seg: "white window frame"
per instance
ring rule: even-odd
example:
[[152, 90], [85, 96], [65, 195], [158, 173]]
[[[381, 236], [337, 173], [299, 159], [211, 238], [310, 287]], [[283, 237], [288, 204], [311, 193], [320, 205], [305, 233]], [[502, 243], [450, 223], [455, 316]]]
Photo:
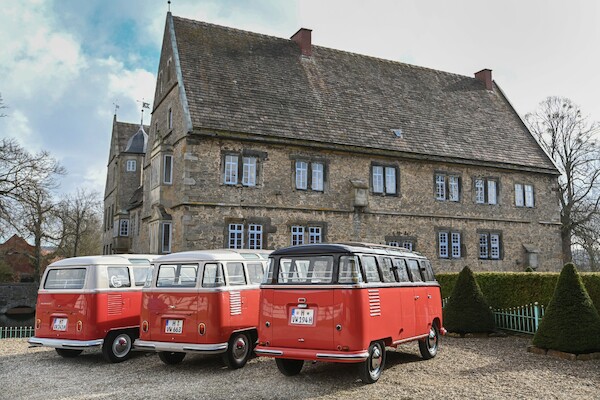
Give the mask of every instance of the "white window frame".
[[373, 193], [382, 194], [384, 191], [384, 166], [375, 165], [372, 167], [372, 171]]
[[256, 224], [248, 224], [248, 249], [254, 249], [252, 250], [262, 249], [263, 237], [263, 229], [262, 225]]
[[291, 244], [292, 246], [296, 245], [300, 245], [304, 244], [304, 234], [305, 230], [304, 226], [301, 226], [295, 225], [291, 227]]
[[126, 161], [126, 171], [129, 172], [135, 172], [136, 170], [137, 164], [136, 160], [131, 160], [131, 159]]
[[163, 158], [163, 183], [168, 185], [172, 184], [173, 178], [173, 156], [171, 155], [164, 155]]
[[459, 202], [460, 198], [460, 177], [456, 175], [448, 175], [448, 200], [454, 202]]
[[385, 190], [386, 194], [395, 195], [397, 192], [397, 179], [396, 168], [394, 167], [385, 167]]
[[457, 259], [457, 258], [461, 258], [461, 236], [460, 232], [451, 232], [451, 242], [452, 258]]
[[479, 234], [479, 258], [484, 259], [499, 260], [501, 257], [501, 236], [499, 233], [483, 232]]
[[411, 240], [404, 240], [402, 243], [402, 247], [403, 247], [411, 251], [415, 250], [414, 249], [414, 242]]
[[312, 174], [311, 189], [314, 191], [324, 191], [324, 164], [320, 162], [312, 162], [311, 165], [311, 176]]
[[483, 204], [496, 205], [498, 201], [497, 199], [498, 187], [498, 183], [497, 179], [477, 178], [475, 180], [475, 202], [478, 204]]
[[160, 244], [162, 254], [171, 253], [172, 239], [172, 222], [161, 222], [161, 233], [160, 237], [161, 241]]
[[498, 181], [494, 179], [489, 179], [487, 182], [487, 188], [488, 196], [487, 203], [491, 205], [496, 205], [498, 201], [497, 202]]
[[496, 233], [490, 233], [490, 257], [493, 259], [500, 259], [500, 235]]
[[308, 188], [308, 162], [301, 160], [296, 160], [295, 165], [295, 181], [296, 189], [305, 190]]
[[488, 259], [489, 257], [489, 237], [487, 233], [480, 233], [479, 236], [479, 258], [482, 259]]
[[309, 226], [308, 229], [308, 243], [311, 244], [315, 244], [322, 243], [322, 229], [321, 227], [313, 226]]
[[448, 241], [449, 237], [449, 233], [445, 231], [443, 232], [439, 232], [438, 235], [438, 249], [439, 257], [442, 258], [449, 258], [449, 245]]
[[446, 175], [437, 173], [435, 177], [436, 191], [436, 200], [446, 200]]
[[519, 183], [515, 183], [515, 206], [518, 207], [524, 207], [525, 202], [524, 200], [524, 196], [523, 185]]
[[226, 154], [224, 160], [224, 172], [223, 183], [227, 185], [236, 185], [238, 181], [238, 165], [239, 159], [238, 155], [230, 154]]
[[243, 167], [242, 180], [242, 185], [250, 187], [256, 186], [257, 168], [257, 157], [243, 157], [242, 160]]
[[125, 237], [129, 236], [129, 220], [127, 219], [122, 219], [120, 220], [119, 221], [119, 236]]
[[534, 206], [534, 195], [533, 186], [528, 184], [523, 185], [524, 191], [525, 207], [529, 208], [533, 208]]
[[244, 224], [229, 224], [228, 231], [228, 248], [233, 249], [244, 249]]

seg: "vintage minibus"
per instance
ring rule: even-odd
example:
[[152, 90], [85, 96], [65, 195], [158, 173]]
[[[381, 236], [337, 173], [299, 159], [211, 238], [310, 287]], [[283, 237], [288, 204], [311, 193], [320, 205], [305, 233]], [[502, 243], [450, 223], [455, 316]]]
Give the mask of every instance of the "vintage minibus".
[[31, 346], [44, 346], [53, 347], [60, 356], [68, 358], [75, 357], [86, 349], [101, 347], [104, 358], [110, 362], [120, 362], [129, 358], [133, 345], [133, 341], [138, 337], [142, 290], [148, 275], [154, 255], [123, 254], [115, 255], [77, 257], [60, 260], [49, 265], [44, 272], [38, 292], [35, 321], [35, 336], [28, 341]]
[[430, 262], [423, 256], [403, 248], [363, 243], [318, 244], [287, 247], [272, 252], [261, 290], [258, 346], [254, 350], [258, 356], [274, 357], [278, 368], [285, 376], [299, 374], [305, 360], [350, 363], [359, 363], [359, 375], [364, 383], [376, 383], [385, 365], [386, 349], [410, 341], [418, 341], [420, 352], [425, 360], [434, 357], [438, 351], [439, 335], [444, 334], [440, 288], [435, 279]]
[[182, 361], [187, 353], [206, 354], [221, 354], [225, 364], [232, 369], [243, 367], [251, 355], [257, 339], [259, 285], [263, 278], [270, 251], [260, 250], [239, 250], [222, 249], [216, 250], [178, 252], [155, 259], [152, 280], [143, 290], [140, 338], [133, 343], [136, 350], [158, 351], [159, 358], [166, 364], [176, 364]]

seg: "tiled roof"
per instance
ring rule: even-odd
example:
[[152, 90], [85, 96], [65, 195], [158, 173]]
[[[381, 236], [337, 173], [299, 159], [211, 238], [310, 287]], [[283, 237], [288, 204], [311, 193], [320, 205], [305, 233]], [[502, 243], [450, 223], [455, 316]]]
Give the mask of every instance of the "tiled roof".
[[[397, 151], [399, 155], [440, 156], [457, 160], [518, 165], [557, 173], [554, 166], [524, 126], [517, 114], [496, 85], [493, 91], [486, 90], [483, 83], [474, 78], [317, 46], [312, 46], [312, 57], [302, 57], [298, 45], [290, 40], [262, 35], [181, 18], [173, 16], [174, 26], [186, 97], [194, 130], [206, 129], [282, 138], [288, 140], [302, 139], [322, 143], [358, 146], [364, 148]], [[394, 129], [402, 129], [401, 139], [392, 134]]]

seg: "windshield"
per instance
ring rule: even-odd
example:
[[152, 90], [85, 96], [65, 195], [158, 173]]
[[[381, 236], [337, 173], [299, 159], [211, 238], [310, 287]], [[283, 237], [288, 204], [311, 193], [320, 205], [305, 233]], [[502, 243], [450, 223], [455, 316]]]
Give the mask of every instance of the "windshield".
[[67, 269], [53, 269], [49, 270], [44, 286], [45, 289], [83, 289], [86, 273], [86, 268], [69, 268]]

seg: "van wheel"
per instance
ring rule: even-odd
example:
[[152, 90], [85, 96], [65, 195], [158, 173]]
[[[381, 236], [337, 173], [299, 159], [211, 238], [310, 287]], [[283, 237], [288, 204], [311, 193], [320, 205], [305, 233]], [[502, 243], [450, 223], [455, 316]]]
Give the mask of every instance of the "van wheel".
[[182, 352], [163, 352], [165, 351], [157, 353], [160, 359], [160, 360], [164, 363], [168, 365], [173, 365], [181, 363], [185, 357], [186, 353]]
[[434, 323], [430, 329], [429, 335], [426, 338], [419, 340], [419, 349], [422, 356], [425, 360], [435, 357], [438, 351], [439, 337], [439, 332], [436, 325]]
[[385, 365], [386, 356], [384, 343], [379, 341], [380, 342], [374, 342], [370, 345], [368, 350], [369, 356], [363, 363], [359, 364], [359, 372], [361, 380], [365, 383], [369, 384], [377, 382], [380, 377]]
[[275, 359], [277, 367], [281, 373], [287, 376], [293, 376], [299, 374], [304, 364], [304, 360], [284, 359], [277, 358]]
[[243, 367], [250, 357], [252, 346], [250, 339], [247, 333], [240, 332], [232, 335], [229, 341], [227, 351], [222, 356], [223, 362], [231, 369], [237, 369]]
[[59, 348], [55, 348], [57, 354], [64, 358], [72, 358], [76, 357], [80, 354], [81, 354], [83, 350], [65, 349]]
[[102, 352], [104, 357], [108, 362], [117, 363], [127, 360], [130, 356], [132, 348], [133, 338], [128, 333], [121, 331], [113, 331], [108, 334], [104, 341], [102, 348]]

